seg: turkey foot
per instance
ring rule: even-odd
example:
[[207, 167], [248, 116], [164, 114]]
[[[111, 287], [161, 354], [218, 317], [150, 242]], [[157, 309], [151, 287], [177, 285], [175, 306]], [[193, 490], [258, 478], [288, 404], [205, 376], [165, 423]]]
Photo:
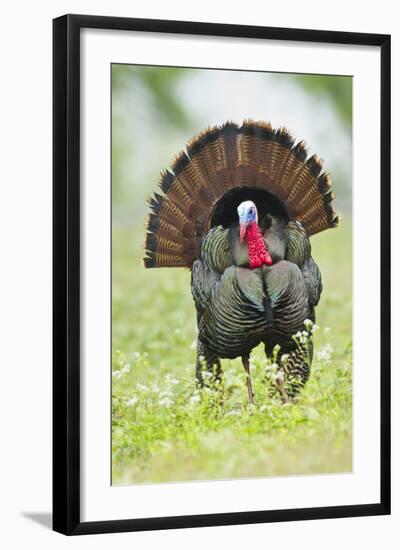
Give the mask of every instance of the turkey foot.
[[253, 393], [251, 380], [250, 373], [249, 357], [242, 357], [242, 362], [246, 373], [246, 377], [248, 394], [249, 403], [254, 405], [254, 395]]
[[283, 382], [280, 377], [276, 379], [276, 384], [278, 388], [279, 392], [281, 396], [282, 403], [286, 404], [287, 403], [289, 402], [289, 398], [284, 386]]

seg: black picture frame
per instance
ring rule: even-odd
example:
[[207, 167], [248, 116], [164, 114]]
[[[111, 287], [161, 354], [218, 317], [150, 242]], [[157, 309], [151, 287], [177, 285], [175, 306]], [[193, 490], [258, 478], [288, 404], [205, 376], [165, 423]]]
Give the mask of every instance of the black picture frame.
[[[53, 265], [53, 530], [70, 535], [241, 524], [380, 515], [390, 514], [390, 36], [386, 35], [207, 23], [79, 15], [66, 15], [53, 20]], [[232, 513], [227, 513], [90, 522], [81, 522], [80, 517], [80, 86], [80, 31], [85, 28], [110, 29], [132, 31], [265, 39], [371, 46], [379, 46], [381, 51], [381, 169], [380, 177], [381, 209], [381, 341], [380, 389], [381, 409], [380, 473], [381, 493], [379, 502], [369, 504]]]

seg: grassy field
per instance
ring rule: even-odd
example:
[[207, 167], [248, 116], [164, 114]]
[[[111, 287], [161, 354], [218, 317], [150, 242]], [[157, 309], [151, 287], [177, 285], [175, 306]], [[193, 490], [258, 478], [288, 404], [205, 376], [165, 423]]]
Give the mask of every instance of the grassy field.
[[215, 406], [213, 392], [195, 390], [194, 367], [196, 351], [196, 329], [195, 312], [190, 291], [190, 272], [178, 269], [146, 270], [140, 264], [143, 228], [113, 228], [113, 318], [112, 322], [113, 378], [112, 442], [113, 484], [275, 476], [343, 472], [352, 470], [351, 428], [352, 424], [352, 315], [351, 226], [349, 221], [339, 227], [312, 238], [313, 254], [321, 269], [324, 289], [317, 311], [317, 324], [320, 328], [315, 334], [315, 355], [310, 380], [295, 402], [284, 406], [276, 399], [268, 398], [265, 380], [266, 359], [261, 345], [252, 352], [251, 366], [256, 405], [248, 406], [244, 372], [240, 359], [223, 361], [225, 393], [224, 406]]

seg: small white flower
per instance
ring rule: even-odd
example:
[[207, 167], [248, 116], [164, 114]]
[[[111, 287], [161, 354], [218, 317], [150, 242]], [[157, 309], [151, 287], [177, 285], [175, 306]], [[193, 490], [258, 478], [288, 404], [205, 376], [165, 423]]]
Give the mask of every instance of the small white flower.
[[315, 324], [312, 328], [311, 331], [312, 334], [319, 330], [319, 326]]
[[179, 380], [178, 380], [170, 375], [170, 373], [167, 373], [166, 377], [165, 375], [165, 380], [167, 384], [170, 384], [175, 385], [179, 384]]
[[278, 371], [273, 377], [274, 381], [283, 381], [284, 379], [284, 375], [282, 371]]
[[115, 370], [112, 372], [112, 376], [116, 378], [120, 378], [122, 375], [121, 371], [119, 370]]
[[281, 357], [281, 363], [284, 365], [286, 365], [288, 361], [289, 357], [289, 354], [283, 354]]
[[295, 335], [294, 337], [298, 339], [300, 339], [302, 335], [302, 334], [299, 330]]
[[162, 407], [169, 407], [173, 405], [173, 400], [166, 396], [166, 397], [163, 398], [159, 400], [159, 405]]
[[241, 415], [241, 411], [238, 409], [234, 409], [232, 410], [227, 412], [226, 415], [227, 416], [239, 416]]
[[135, 396], [132, 397], [132, 398], [125, 402], [128, 407], [131, 407], [135, 405], [139, 400], [139, 398]]
[[304, 324], [307, 330], [309, 330], [313, 327], [313, 323], [310, 319], [306, 319], [304, 322]]
[[326, 361], [330, 360], [333, 349], [331, 345], [329, 344], [327, 345], [319, 351], [317, 352], [317, 356], [318, 360], [322, 361]]
[[191, 405], [194, 405], [199, 403], [201, 399], [200, 394], [193, 394], [189, 400], [189, 404]]
[[330, 356], [325, 350], [320, 350], [322, 351], [317, 352], [317, 357], [319, 361], [329, 360]]
[[140, 383], [139, 382], [136, 386], [136, 389], [140, 392], [146, 392], [148, 391], [148, 387]]

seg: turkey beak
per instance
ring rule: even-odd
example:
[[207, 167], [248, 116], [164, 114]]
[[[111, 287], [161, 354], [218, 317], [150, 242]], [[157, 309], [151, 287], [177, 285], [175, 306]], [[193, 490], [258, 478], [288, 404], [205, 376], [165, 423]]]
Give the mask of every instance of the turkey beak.
[[247, 228], [247, 224], [245, 223], [240, 223], [240, 243], [242, 243], [245, 237]]

